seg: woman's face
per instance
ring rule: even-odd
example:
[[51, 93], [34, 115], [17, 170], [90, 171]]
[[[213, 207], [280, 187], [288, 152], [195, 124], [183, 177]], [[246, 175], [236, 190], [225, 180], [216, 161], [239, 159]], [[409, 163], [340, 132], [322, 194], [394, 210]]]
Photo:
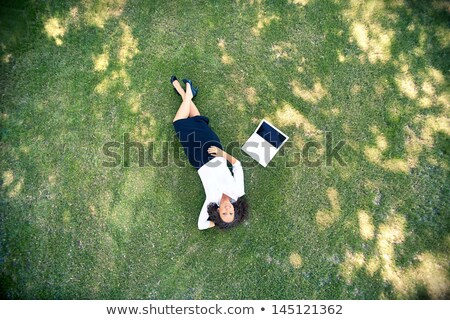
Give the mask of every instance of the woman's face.
[[220, 217], [224, 222], [229, 223], [233, 221], [234, 219], [234, 208], [230, 200], [224, 200], [222, 201], [221, 202], [219, 208], [218, 207]]

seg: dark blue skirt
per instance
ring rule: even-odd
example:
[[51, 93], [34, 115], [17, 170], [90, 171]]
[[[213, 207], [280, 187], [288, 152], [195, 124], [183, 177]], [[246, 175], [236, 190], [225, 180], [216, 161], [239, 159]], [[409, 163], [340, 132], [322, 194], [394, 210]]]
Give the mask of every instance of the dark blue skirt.
[[204, 116], [196, 116], [184, 119], [180, 119], [174, 122], [173, 125], [176, 133], [187, 157], [192, 166], [197, 170], [214, 157], [208, 154], [207, 149], [212, 146], [215, 146], [223, 149], [219, 138], [215, 132], [209, 127], [209, 119]]

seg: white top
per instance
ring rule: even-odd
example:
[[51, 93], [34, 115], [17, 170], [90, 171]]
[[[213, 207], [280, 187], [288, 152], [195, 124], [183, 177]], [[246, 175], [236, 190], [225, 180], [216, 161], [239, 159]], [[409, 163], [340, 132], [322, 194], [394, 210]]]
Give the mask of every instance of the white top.
[[237, 199], [245, 194], [244, 189], [244, 180], [243, 171], [241, 163], [237, 160], [232, 167], [233, 176], [228, 168], [226, 159], [222, 157], [216, 157], [205, 164], [198, 170], [205, 192], [206, 198], [200, 213], [198, 221], [198, 227], [201, 231], [210, 227], [209, 215], [207, 209], [208, 204], [212, 202], [219, 204], [223, 193], [231, 197], [231, 202], [235, 202]]

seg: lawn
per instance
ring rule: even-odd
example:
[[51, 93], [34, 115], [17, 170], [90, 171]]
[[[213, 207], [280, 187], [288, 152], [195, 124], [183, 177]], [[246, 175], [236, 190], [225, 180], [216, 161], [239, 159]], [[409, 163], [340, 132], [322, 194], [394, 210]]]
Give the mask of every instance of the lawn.
[[[138, 1], [134, 0], [24, 1], [2, 1], [0, 9], [0, 149], [0, 296], [9, 299], [441, 299], [450, 297], [450, 96], [448, 73], [450, 66], [450, 7], [447, 1], [241, 0], [232, 1]], [[243, 161], [247, 197], [251, 210], [248, 221], [229, 231], [197, 229], [197, 216], [205, 198], [200, 179], [178, 148], [171, 121], [181, 101], [168, 83], [171, 75], [191, 78], [201, 91], [194, 101], [231, 153]], [[289, 135], [290, 141], [266, 169], [238, 150], [264, 117]], [[105, 167], [104, 143], [119, 142], [118, 152], [122, 152], [124, 136], [151, 148], [144, 168], [138, 165], [136, 148], [131, 149], [131, 158], [113, 167]], [[326, 131], [334, 140], [327, 147], [346, 142], [338, 152], [344, 162], [326, 163]], [[305, 160], [304, 146], [313, 143], [323, 147], [309, 150], [310, 160], [321, 160], [313, 166]]]

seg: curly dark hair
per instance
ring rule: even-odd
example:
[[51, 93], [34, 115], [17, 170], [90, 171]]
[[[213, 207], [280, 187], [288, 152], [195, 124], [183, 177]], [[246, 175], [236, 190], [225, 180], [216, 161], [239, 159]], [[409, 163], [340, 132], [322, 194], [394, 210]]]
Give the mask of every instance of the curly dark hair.
[[209, 216], [208, 220], [213, 222], [218, 228], [226, 230], [231, 228], [235, 226], [248, 217], [248, 204], [245, 196], [243, 196], [238, 198], [236, 202], [232, 203], [234, 210], [234, 220], [228, 223], [223, 221], [220, 216], [217, 203], [213, 202], [209, 203], [207, 209]]

